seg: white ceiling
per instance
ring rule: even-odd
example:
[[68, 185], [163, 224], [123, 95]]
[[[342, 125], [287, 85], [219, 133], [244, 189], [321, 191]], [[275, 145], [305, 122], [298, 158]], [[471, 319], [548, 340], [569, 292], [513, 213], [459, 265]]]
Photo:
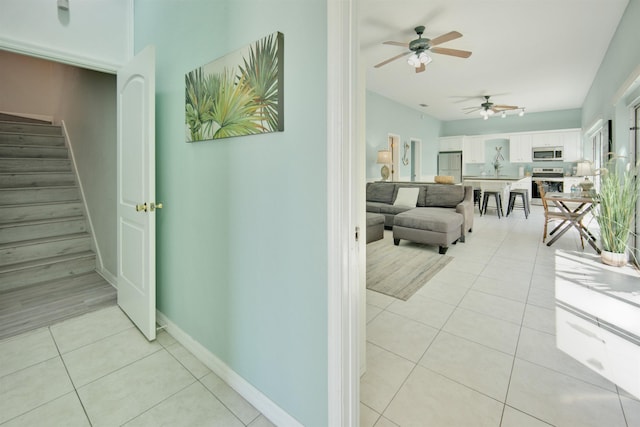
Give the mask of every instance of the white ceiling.
[[[583, 102], [629, 0], [361, 0], [360, 5], [360, 33], [362, 61], [366, 69], [367, 89], [444, 121], [461, 119], [480, 118], [478, 112], [466, 114], [461, 109], [481, 105], [481, 95], [492, 95], [491, 102], [525, 107], [527, 113], [581, 108]], [[376, 69], [374, 65], [407, 50], [402, 47], [381, 44], [387, 40], [407, 42], [417, 38], [413, 28], [419, 25], [427, 26], [423, 37], [433, 38], [453, 30], [459, 31], [463, 37], [438, 46], [473, 51], [472, 57], [465, 59], [432, 53], [433, 60], [424, 72], [416, 74], [404, 57]]]

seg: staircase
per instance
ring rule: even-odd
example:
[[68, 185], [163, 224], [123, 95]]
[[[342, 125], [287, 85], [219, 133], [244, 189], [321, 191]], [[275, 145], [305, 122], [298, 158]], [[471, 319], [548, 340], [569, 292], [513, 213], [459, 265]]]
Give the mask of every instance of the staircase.
[[[10, 121], [0, 116], [0, 338], [55, 322], [106, 305], [112, 305], [115, 300], [115, 289], [95, 272], [96, 261], [80, 195], [60, 126], [45, 124]], [[23, 319], [25, 314], [30, 315], [30, 320]], [[40, 319], [33, 324], [34, 317]]]

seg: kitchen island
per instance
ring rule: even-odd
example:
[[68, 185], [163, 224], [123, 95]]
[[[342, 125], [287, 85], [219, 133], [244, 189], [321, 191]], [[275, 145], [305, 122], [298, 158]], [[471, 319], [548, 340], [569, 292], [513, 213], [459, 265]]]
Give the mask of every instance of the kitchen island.
[[511, 189], [527, 189], [529, 192], [529, 200], [531, 197], [531, 177], [503, 176], [495, 176], [488, 175], [484, 176], [463, 176], [463, 184], [471, 186], [475, 188], [479, 188], [483, 191], [502, 191], [502, 201], [503, 211], [506, 216], [509, 198], [509, 193]]

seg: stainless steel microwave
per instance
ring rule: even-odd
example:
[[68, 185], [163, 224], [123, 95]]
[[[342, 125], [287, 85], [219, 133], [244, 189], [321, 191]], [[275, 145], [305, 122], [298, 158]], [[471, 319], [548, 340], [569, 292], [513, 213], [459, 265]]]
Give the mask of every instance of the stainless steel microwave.
[[532, 161], [563, 161], [563, 147], [532, 147]]

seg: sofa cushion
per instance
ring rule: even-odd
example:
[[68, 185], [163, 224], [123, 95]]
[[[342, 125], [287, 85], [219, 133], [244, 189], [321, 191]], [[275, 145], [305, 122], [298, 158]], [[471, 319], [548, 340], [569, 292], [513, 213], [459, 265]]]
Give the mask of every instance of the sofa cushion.
[[381, 207], [383, 206], [387, 206], [389, 205], [385, 203], [367, 201], [366, 206], [366, 210], [367, 212], [376, 213], [380, 213]]
[[415, 209], [415, 207], [400, 206], [390, 205], [381, 205], [380, 208], [380, 213], [383, 214], [389, 214], [394, 215], [413, 209]]
[[394, 203], [395, 206], [399, 206], [416, 207], [419, 193], [420, 189], [416, 187], [399, 187], [397, 193]]
[[436, 208], [414, 208], [414, 209], [398, 214], [394, 217], [394, 226], [401, 226], [401, 227], [445, 233], [458, 228], [463, 224], [463, 216], [460, 214]]
[[367, 213], [366, 216], [366, 223], [367, 227], [380, 224], [384, 226], [385, 219], [384, 215], [377, 214], [373, 213]]
[[379, 182], [374, 182], [367, 185], [366, 198], [367, 201], [376, 202], [380, 202], [385, 203], [392, 204], [395, 190], [395, 186], [393, 183]]
[[458, 185], [434, 184], [428, 186], [426, 193], [425, 204], [426, 207], [455, 207], [464, 200], [465, 191], [463, 186]]

